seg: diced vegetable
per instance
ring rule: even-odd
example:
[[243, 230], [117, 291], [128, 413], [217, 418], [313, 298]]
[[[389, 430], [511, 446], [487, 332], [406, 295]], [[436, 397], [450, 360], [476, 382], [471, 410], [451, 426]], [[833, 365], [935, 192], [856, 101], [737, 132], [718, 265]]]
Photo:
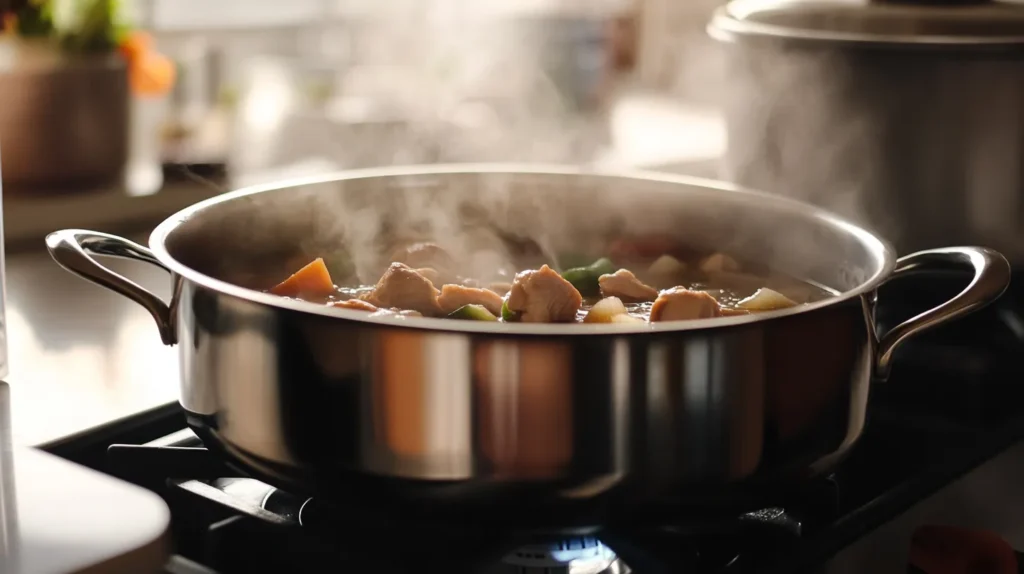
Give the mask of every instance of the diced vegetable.
[[317, 258], [284, 281], [272, 288], [270, 292], [276, 295], [290, 297], [313, 296], [326, 296], [334, 293], [335, 289], [332, 279], [322, 258]]
[[673, 277], [683, 274], [686, 270], [686, 265], [671, 255], [662, 255], [650, 265], [649, 270], [650, 274], [661, 277]]
[[485, 321], [497, 321], [497, 318], [481, 305], [469, 304], [459, 308], [448, 315], [449, 318], [468, 320]]
[[614, 273], [616, 269], [611, 261], [606, 258], [601, 258], [589, 266], [570, 269], [562, 273], [562, 277], [571, 283], [582, 296], [596, 296], [600, 294], [600, 286], [598, 280], [602, 275]]
[[766, 288], [761, 288], [752, 295], [738, 302], [736, 306], [740, 309], [751, 311], [767, 311], [783, 309], [793, 307], [797, 305], [796, 303], [784, 295], [776, 291]]
[[597, 302], [590, 310], [584, 319], [584, 323], [611, 323], [617, 315], [627, 315], [627, 310], [621, 300], [616, 297], [607, 297]]
[[506, 322], [513, 322], [518, 321], [518, 314], [510, 310], [508, 306], [508, 298], [506, 297], [503, 301], [501, 309], [501, 319]]
[[701, 270], [705, 272], [737, 272], [740, 268], [739, 263], [731, 257], [722, 253], [715, 253], [703, 260], [700, 265]]
[[612, 319], [612, 323], [620, 324], [625, 323], [645, 323], [646, 321], [642, 318], [631, 315], [627, 313], [628, 314], [615, 315]]

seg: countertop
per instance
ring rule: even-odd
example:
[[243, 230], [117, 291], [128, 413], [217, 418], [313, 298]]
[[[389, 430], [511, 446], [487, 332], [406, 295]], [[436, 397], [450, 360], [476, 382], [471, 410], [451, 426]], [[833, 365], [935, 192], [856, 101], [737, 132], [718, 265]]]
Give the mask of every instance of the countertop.
[[134, 574], [160, 571], [168, 556], [170, 513], [165, 503], [154, 493], [34, 449], [11, 445], [9, 429], [10, 396], [7, 384], [0, 383], [0, 572], [7, 574], [36, 574], [86, 572], [94, 574]]
[[[72, 275], [55, 265], [39, 242], [41, 248], [7, 255], [7, 311], [10, 372], [8, 379], [12, 396], [12, 437], [15, 444], [36, 445], [176, 400], [179, 371], [176, 350], [161, 343], [154, 322], [140, 306], [107, 290]], [[151, 266], [110, 259], [106, 263], [163, 297], [169, 296], [170, 282], [166, 272]], [[145, 243], [144, 237], [132, 237], [136, 240]]]

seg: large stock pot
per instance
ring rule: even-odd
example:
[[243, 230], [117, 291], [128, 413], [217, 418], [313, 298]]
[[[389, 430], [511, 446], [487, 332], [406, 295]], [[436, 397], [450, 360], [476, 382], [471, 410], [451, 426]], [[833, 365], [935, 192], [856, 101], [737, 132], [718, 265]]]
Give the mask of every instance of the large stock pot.
[[1024, 4], [989, 0], [735, 0], [717, 9], [707, 29], [724, 49], [729, 86], [722, 99], [729, 141], [723, 160], [723, 177], [739, 184], [807, 201], [877, 230], [904, 252], [961, 243], [987, 245], [999, 250], [1016, 266], [1024, 263], [1024, 75]]
[[[251, 473], [292, 489], [327, 498], [350, 496], [411, 503], [442, 503], [446, 513], [461, 508], [551, 509], [552, 505], [633, 508], [667, 497], [694, 508], [740, 504], [830, 470], [861, 435], [871, 380], [885, 379], [898, 344], [918, 332], [971, 312], [999, 297], [1010, 280], [1005, 258], [983, 247], [954, 247], [917, 253], [898, 260], [884, 239], [812, 206], [715, 182], [666, 175], [589, 173], [559, 168], [508, 166], [439, 166], [361, 171], [240, 190], [195, 205], [166, 220], [152, 233], [149, 249], [113, 236], [81, 230], [56, 231], [46, 239], [53, 258], [66, 269], [139, 302], [155, 317], [164, 344], [178, 346], [182, 370], [181, 403], [206, 444]], [[757, 315], [682, 322], [618, 325], [483, 323], [424, 318], [390, 319], [273, 296], [262, 291], [316, 254], [345, 251], [357, 265], [375, 248], [374, 239], [382, 226], [430, 224], [436, 233], [454, 233], [465, 205], [487, 213], [495, 225], [558, 249], [585, 246], [597, 235], [665, 232], [694, 247], [719, 249], [834, 288], [840, 295], [801, 307]], [[876, 288], [896, 275], [960, 267], [974, 275], [961, 294], [876, 338], [873, 316]], [[137, 259], [170, 270], [175, 294], [167, 303], [99, 264], [92, 254]]]

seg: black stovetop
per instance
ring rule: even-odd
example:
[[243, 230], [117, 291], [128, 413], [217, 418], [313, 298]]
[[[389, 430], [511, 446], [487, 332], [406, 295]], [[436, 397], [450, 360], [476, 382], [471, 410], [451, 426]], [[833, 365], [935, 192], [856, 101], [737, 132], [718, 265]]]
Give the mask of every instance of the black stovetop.
[[[429, 521], [319, 505], [231, 472], [188, 431], [143, 445], [138, 430], [120, 435], [109, 428], [92, 446], [129, 443], [111, 448], [106, 460], [92, 465], [161, 493], [171, 507], [177, 556], [167, 571], [183, 573], [275, 571], [301, 573], [325, 570], [391, 572], [430, 570], [449, 572], [640, 572], [697, 572], [772, 573], [813, 572], [843, 548], [1024, 437], [1024, 391], [1019, 384], [1024, 366], [1017, 358], [1024, 345], [1024, 315], [1018, 313], [1024, 290], [1013, 289], [1000, 303], [952, 326], [927, 334], [900, 351], [890, 381], [873, 387], [868, 425], [861, 440], [832, 476], [811, 484], [777, 508], [695, 525], [690, 520], [653, 527], [550, 533], [522, 532], [500, 524], [449, 524], [441, 517]], [[960, 278], [909, 279], [884, 288], [880, 294], [879, 323], [887, 326], [949, 296], [964, 283]], [[889, 305], [887, 301], [907, 301], [913, 305]], [[63, 455], [75, 459], [67, 444]]]

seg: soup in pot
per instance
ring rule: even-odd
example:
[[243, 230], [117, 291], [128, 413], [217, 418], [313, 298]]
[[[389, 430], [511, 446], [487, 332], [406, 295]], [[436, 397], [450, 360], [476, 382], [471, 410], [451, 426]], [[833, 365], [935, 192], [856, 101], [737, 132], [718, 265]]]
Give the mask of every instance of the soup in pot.
[[836, 295], [831, 289], [772, 271], [721, 252], [697, 253], [675, 245], [670, 239], [655, 237], [618, 239], [606, 246], [606, 253], [590, 258], [566, 255], [546, 259], [538, 249], [519, 248], [516, 269], [496, 269], [489, 278], [463, 276], [454, 258], [437, 243], [413, 242], [395, 250], [377, 283], [335, 285], [324, 259], [317, 258], [268, 291], [277, 295], [379, 315], [443, 317], [461, 320], [537, 323], [614, 323], [680, 321], [751, 314], [794, 307]]

